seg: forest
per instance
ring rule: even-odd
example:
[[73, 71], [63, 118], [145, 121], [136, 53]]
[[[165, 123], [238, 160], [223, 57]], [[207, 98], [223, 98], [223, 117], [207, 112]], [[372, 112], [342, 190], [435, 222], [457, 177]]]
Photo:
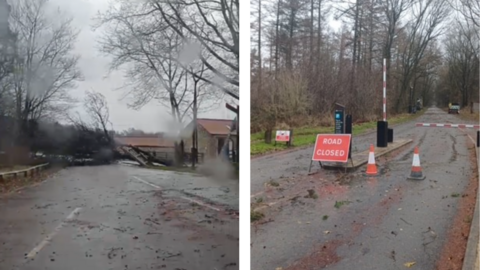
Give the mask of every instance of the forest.
[[407, 113], [419, 98], [425, 106], [445, 107], [451, 102], [457, 102], [463, 107], [470, 107], [473, 102], [478, 102], [479, 82], [479, 55], [480, 3], [476, 0], [349, 0], [251, 0], [251, 132], [268, 131], [279, 127], [290, 128], [308, 126], [327, 126], [333, 123], [332, 112], [336, 102], [345, 105], [347, 112], [352, 114], [355, 122], [379, 120], [382, 114], [383, 72], [383, 59], [386, 59], [387, 115], [392, 116]]

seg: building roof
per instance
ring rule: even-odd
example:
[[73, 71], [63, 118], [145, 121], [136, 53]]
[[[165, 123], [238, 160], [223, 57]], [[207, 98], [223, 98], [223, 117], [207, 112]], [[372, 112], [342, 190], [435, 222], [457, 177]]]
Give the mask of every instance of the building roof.
[[174, 147], [174, 141], [166, 138], [157, 137], [153, 136], [152, 137], [142, 136], [135, 137], [133, 136], [130, 136], [126, 137], [116, 137], [115, 140], [116, 143], [122, 145], [130, 145], [138, 147]]
[[[214, 135], [228, 135], [230, 131], [230, 129], [232, 125], [233, 120], [221, 119], [206, 119], [202, 118], [204, 119], [197, 119], [197, 124], [203, 127], [209, 134]], [[232, 134], [233, 135], [237, 134], [235, 130]]]

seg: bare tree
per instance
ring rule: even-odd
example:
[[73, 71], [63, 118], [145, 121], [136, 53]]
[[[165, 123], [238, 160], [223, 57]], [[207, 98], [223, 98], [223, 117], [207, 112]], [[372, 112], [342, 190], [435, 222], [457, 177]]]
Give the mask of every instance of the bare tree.
[[[68, 17], [58, 9], [53, 13], [54, 7], [49, 5], [48, 0], [20, 0], [12, 2], [11, 19], [11, 29], [16, 38], [15, 47], [14, 71], [9, 81], [8, 87], [15, 109], [14, 114], [16, 120], [15, 132], [19, 135], [20, 130], [28, 127], [28, 120], [36, 120], [46, 116], [60, 116], [73, 101], [67, 92], [76, 86], [76, 82], [82, 79], [82, 75], [77, 67], [78, 56], [71, 54], [79, 32], [72, 27], [72, 19]], [[22, 136], [17, 136], [20, 141]]]
[[476, 33], [471, 29], [467, 32], [460, 32], [456, 30], [462, 27], [458, 22], [450, 31], [446, 38], [446, 61], [448, 68], [448, 81], [444, 81], [450, 88], [450, 95], [452, 99], [455, 97], [460, 96], [457, 100], [461, 100], [462, 106], [468, 106], [471, 99], [477, 92], [479, 62], [476, 49], [471, 46], [471, 41], [475, 39]]
[[94, 129], [101, 130], [108, 139], [112, 144], [112, 141], [109, 135], [110, 134], [109, 130], [111, 130], [111, 125], [108, 104], [104, 95], [98, 92], [90, 91], [86, 93], [86, 97], [84, 101], [84, 105], [87, 112], [90, 117], [90, 120]]
[[[400, 92], [395, 106], [397, 111], [399, 110], [406, 95], [414, 82], [415, 74], [420, 63], [423, 58], [428, 45], [442, 34], [442, 30], [439, 26], [448, 17], [448, 6], [445, 0], [426, 0], [417, 2], [412, 6], [414, 18], [407, 27], [407, 40], [401, 55], [402, 69], [402, 74], [400, 78]], [[410, 92], [409, 104], [413, 104], [413, 99], [415, 95], [414, 88]]]
[[[238, 79], [239, 67], [239, 0], [180, 0], [176, 1], [154, 0], [149, 0], [153, 8], [161, 13], [162, 17], [165, 21], [178, 35], [187, 40], [191, 40], [197, 42], [201, 45], [203, 53], [198, 56], [205, 65], [218, 79], [199, 78], [220, 88], [232, 97], [238, 99], [238, 91], [239, 83]], [[234, 90], [224, 84], [226, 83], [234, 87]], [[207, 54], [211, 56], [211, 60], [205, 55]]]
[[[199, 83], [200, 78], [211, 79], [211, 74], [205, 70], [206, 64], [191, 61], [201, 50], [192, 48], [193, 44], [186, 39], [187, 35], [181, 36], [169, 26], [156, 10], [148, 3], [141, 4], [122, 1], [120, 6], [112, 6], [109, 10], [98, 17], [97, 28], [102, 26], [106, 34], [99, 40], [100, 48], [104, 53], [113, 57], [110, 68], [114, 70], [125, 67], [128, 81], [122, 88], [127, 90], [126, 95], [133, 98], [132, 107], [137, 109], [154, 100], [170, 108], [170, 112], [175, 122], [181, 123], [190, 110], [193, 105], [193, 86], [205, 89], [204, 84]], [[216, 99], [221, 98], [216, 91], [197, 91], [199, 100]]]
[[413, 2], [412, 0], [387, 0], [385, 6], [385, 16], [387, 20], [385, 27], [386, 29], [386, 37], [384, 45], [383, 55], [387, 60], [387, 70], [390, 70], [392, 52], [391, 52], [395, 37], [397, 34], [398, 28], [403, 15], [411, 6]]
[[149, 12], [149, 6], [145, 4], [129, 3], [124, 2], [118, 9], [114, 7], [99, 16], [99, 26], [104, 26], [105, 34], [100, 41], [101, 51], [113, 57], [111, 64], [111, 70], [127, 67], [126, 74], [128, 81], [123, 88], [128, 90], [127, 95], [133, 96], [133, 102], [129, 105], [136, 109], [140, 108], [151, 101], [156, 100], [170, 108], [170, 113], [176, 122], [180, 122], [185, 110], [180, 111], [188, 91], [188, 82], [186, 78], [186, 71], [177, 64], [173, 59], [179, 56], [179, 52], [185, 44], [181, 38], [165, 24], [157, 23], [155, 16], [143, 15]]
[[[480, 28], [480, 2], [477, 0], [458, 0], [457, 10], [459, 10], [464, 17], [473, 25], [478, 29]], [[479, 35], [478, 30], [477, 31], [477, 35]]]
[[82, 73], [77, 69], [78, 56], [71, 54], [79, 32], [71, 25], [72, 19], [57, 10], [55, 20], [49, 19], [51, 14], [47, 14], [48, 10], [48, 0], [19, 0], [12, 7], [12, 30], [17, 36], [17, 55], [14, 90], [16, 98], [17, 118], [22, 119], [37, 119], [49, 113], [54, 113], [62, 109], [66, 109], [66, 105], [72, 101], [67, 92], [76, 86], [76, 82], [82, 79]]

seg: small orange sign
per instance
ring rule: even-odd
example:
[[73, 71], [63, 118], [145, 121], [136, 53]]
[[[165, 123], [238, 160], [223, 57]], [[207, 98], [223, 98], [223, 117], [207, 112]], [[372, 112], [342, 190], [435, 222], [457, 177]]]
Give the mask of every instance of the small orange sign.
[[350, 148], [351, 134], [318, 134], [316, 140], [312, 161], [331, 162], [344, 162], [344, 163], [348, 161], [349, 152]]
[[290, 140], [290, 131], [288, 130], [277, 130], [276, 133], [276, 141], [279, 142], [289, 142]]

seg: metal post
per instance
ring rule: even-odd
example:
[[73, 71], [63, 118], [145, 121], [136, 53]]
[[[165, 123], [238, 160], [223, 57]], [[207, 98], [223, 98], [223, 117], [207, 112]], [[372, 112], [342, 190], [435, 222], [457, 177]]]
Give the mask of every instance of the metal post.
[[477, 148], [480, 147], [480, 131], [477, 131]]
[[194, 93], [193, 112], [193, 120], [194, 128], [192, 136], [192, 147], [191, 151], [192, 161], [192, 168], [195, 168], [196, 162], [197, 164], [198, 152], [198, 142], [197, 123], [197, 89], [195, 85], [194, 89]]
[[237, 140], [236, 144], [237, 150], [237, 162], [239, 165], [239, 151], [240, 153], [239, 148], [239, 140], [240, 142], [239, 133], [240, 135], [239, 128], [240, 123], [239, 118], [240, 115], [239, 110], [239, 105], [237, 105]]
[[384, 58], [383, 61], [383, 121], [385, 122], [387, 121], [386, 110], [386, 58]]

